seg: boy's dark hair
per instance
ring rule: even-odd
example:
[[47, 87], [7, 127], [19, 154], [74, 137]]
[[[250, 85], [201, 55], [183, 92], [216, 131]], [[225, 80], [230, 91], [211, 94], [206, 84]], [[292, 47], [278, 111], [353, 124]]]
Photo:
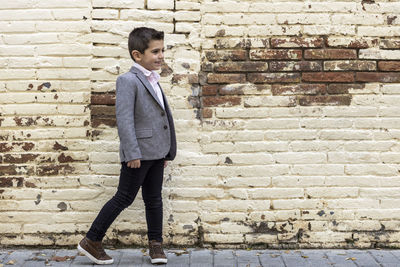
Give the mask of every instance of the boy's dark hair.
[[128, 46], [128, 48], [129, 52], [132, 59], [134, 60], [132, 53], [133, 50], [137, 50], [141, 53], [143, 54], [145, 50], [149, 47], [149, 42], [152, 40], [163, 40], [164, 38], [164, 32], [155, 30], [156, 29], [144, 27], [140, 27], [133, 29], [129, 35]]

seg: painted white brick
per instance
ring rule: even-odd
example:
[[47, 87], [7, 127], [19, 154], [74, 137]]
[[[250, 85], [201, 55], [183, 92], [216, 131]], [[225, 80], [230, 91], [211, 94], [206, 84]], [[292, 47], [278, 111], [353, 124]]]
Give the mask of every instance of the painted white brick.
[[97, 7], [114, 8], [144, 8], [145, 4], [144, 5], [145, 1], [143, 0], [93, 0], [92, 3], [93, 7]]
[[172, 0], [147, 0], [147, 8], [152, 9], [174, 9], [174, 1]]

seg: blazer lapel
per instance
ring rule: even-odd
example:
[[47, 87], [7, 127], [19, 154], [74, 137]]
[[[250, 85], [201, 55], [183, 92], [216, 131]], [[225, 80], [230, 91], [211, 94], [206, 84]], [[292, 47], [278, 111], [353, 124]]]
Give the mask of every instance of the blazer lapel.
[[[136, 74], [139, 79], [147, 90], [152, 96], [156, 101], [161, 108], [163, 108], [152, 86], [143, 73], [138, 69], [134, 67], [131, 67], [130, 71]], [[161, 86], [160, 87], [161, 89]]]

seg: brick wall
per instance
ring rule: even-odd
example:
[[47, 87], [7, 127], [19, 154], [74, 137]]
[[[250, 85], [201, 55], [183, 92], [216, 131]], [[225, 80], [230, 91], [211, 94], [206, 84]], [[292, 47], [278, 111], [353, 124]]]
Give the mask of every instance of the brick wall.
[[[58, 1], [42, 0], [20, 0], [4, 2], [0, 9], [0, 209], [0, 245], [73, 245], [81, 238], [104, 203], [115, 193], [119, 173], [118, 138], [115, 126], [115, 78], [130, 69], [132, 62], [127, 51], [127, 35], [135, 26], [148, 26], [163, 30], [166, 35], [165, 63], [161, 71], [161, 84], [173, 109], [179, 147], [177, 159], [166, 169], [164, 188], [164, 230], [166, 242], [175, 245], [293, 247], [399, 247], [400, 157], [398, 141], [400, 134], [400, 4], [393, 1], [293, 1], [127, 0]], [[132, 206], [123, 212], [107, 233], [106, 243], [144, 244], [146, 226], [141, 196]]]

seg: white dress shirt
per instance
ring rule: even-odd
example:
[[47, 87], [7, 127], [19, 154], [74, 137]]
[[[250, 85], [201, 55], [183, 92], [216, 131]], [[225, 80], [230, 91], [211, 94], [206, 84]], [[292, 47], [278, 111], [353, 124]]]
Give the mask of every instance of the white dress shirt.
[[150, 71], [145, 68], [136, 62], [132, 65], [142, 71], [145, 76], [153, 88], [153, 89], [163, 108], [164, 109], [165, 109], [161, 89], [158, 83], [160, 76], [156, 71]]

